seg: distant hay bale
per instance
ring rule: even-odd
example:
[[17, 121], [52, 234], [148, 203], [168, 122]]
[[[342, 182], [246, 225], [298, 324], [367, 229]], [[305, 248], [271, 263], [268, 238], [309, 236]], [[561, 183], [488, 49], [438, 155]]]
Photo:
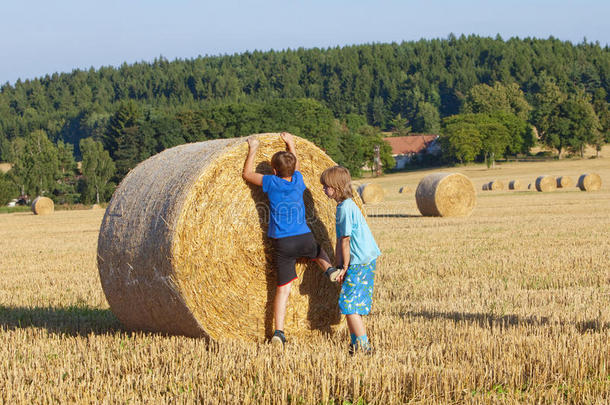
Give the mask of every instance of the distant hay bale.
[[11, 168], [14, 166], [10, 163], [0, 163], [0, 172], [2, 173], [6, 173], [11, 170]]
[[31, 206], [32, 212], [36, 215], [48, 215], [54, 213], [54, 205], [53, 200], [47, 197], [39, 196], [32, 202]]
[[488, 191], [489, 189], [489, 183], [486, 183], [482, 185], [482, 190], [484, 191]]
[[358, 186], [358, 193], [360, 197], [365, 204], [371, 204], [378, 203], [384, 201], [385, 193], [383, 189], [378, 184], [372, 183], [366, 183]]
[[102, 207], [98, 204], [93, 204], [91, 208], [92, 209], [99, 209]]
[[489, 181], [488, 188], [490, 190], [504, 190], [504, 183], [498, 180], [494, 180], [490, 182]]
[[411, 188], [408, 186], [402, 186], [401, 188], [400, 186], [399, 193], [403, 194], [401, 193], [407, 193], [411, 191]]
[[588, 174], [584, 174], [579, 177], [577, 185], [582, 191], [596, 191], [600, 189], [602, 184], [601, 177], [597, 174], [592, 173]]
[[542, 192], [547, 192], [554, 191], [556, 188], [556, 179], [552, 176], [544, 175], [538, 177], [535, 182], [535, 186], [537, 191]]
[[531, 190], [532, 188], [532, 183], [529, 183], [527, 187], [528, 190]]
[[557, 183], [557, 185], [556, 183], [557, 188], [566, 188], [571, 187], [575, 184], [574, 183], [572, 178], [567, 176], [561, 176], [556, 179]]
[[520, 181], [518, 180], [511, 180], [509, 183], [509, 190], [521, 190], [522, 186]]
[[474, 210], [476, 194], [474, 186], [470, 179], [459, 173], [435, 173], [427, 176], [420, 181], [415, 193], [416, 201], [419, 210], [423, 216], [440, 216], [444, 217], [459, 216], [467, 216]]
[[[267, 198], [261, 187], [248, 185], [241, 177], [248, 146], [244, 138], [233, 138], [181, 145], [164, 151], [141, 163], [128, 174], [116, 190], [103, 218], [98, 241], [98, 268], [103, 289], [112, 311], [126, 328], [131, 329], [214, 339], [233, 338], [249, 341], [261, 341], [273, 332], [273, 299], [276, 288], [276, 276], [272, 266], [272, 248], [270, 239], [266, 235], [269, 211]], [[337, 303], [338, 289], [326, 279], [314, 261], [297, 262], [298, 279], [294, 281], [284, 325], [292, 336], [308, 336], [315, 330], [331, 331], [341, 322]], [[308, 187], [304, 194], [308, 223], [317, 240], [332, 257], [335, 234], [335, 202], [326, 197], [319, 182], [321, 171], [336, 164], [310, 141], [295, 137], [301, 172]], [[257, 134], [260, 144], [255, 163], [257, 173], [271, 174], [270, 159], [274, 152], [286, 149], [278, 134]], [[361, 207], [358, 196], [353, 199]]]

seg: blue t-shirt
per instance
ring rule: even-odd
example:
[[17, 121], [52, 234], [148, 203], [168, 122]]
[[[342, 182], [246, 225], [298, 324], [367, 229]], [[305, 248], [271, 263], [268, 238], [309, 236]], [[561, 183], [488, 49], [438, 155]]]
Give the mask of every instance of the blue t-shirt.
[[303, 194], [306, 188], [302, 175], [299, 171], [295, 171], [292, 177], [292, 181], [285, 180], [275, 175], [267, 175], [263, 176], [262, 190], [268, 195], [270, 206], [270, 214], [268, 232], [268, 236], [272, 238], [280, 238], [299, 235], [311, 232], [306, 222], [305, 213], [305, 207], [303, 199]]
[[347, 199], [337, 205], [336, 216], [336, 229], [337, 241], [339, 242], [342, 236], [350, 236], [350, 264], [368, 264], [381, 254], [368, 225], [358, 206], [354, 203], [352, 199]]

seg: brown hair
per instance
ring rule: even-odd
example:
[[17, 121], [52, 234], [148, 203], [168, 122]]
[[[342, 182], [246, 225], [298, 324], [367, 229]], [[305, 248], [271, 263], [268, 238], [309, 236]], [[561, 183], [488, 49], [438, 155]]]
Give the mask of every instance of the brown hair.
[[334, 198], [337, 202], [341, 202], [349, 198], [352, 198], [352, 190], [351, 177], [349, 171], [345, 167], [339, 166], [335, 166], [327, 169], [321, 174], [320, 181], [322, 185], [333, 188], [335, 192]]
[[296, 158], [291, 152], [285, 151], [279, 151], [272, 156], [271, 163], [272, 168], [275, 169], [277, 176], [284, 178], [285, 177], [289, 177], [293, 175], [295, 170], [296, 162]]

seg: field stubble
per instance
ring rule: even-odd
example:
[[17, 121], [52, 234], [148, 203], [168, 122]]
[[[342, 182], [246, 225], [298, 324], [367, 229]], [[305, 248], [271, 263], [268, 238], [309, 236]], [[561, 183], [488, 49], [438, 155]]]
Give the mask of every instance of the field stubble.
[[[379, 260], [372, 314], [366, 320], [368, 331], [377, 352], [369, 357], [347, 355], [345, 327], [337, 336], [318, 336], [309, 340], [291, 340], [283, 353], [274, 352], [268, 345], [226, 341], [208, 344], [204, 340], [124, 332], [108, 308], [95, 267], [96, 240], [103, 210], [61, 211], [45, 218], [25, 213], [0, 215], [0, 335], [4, 343], [0, 351], [0, 403], [96, 402], [311, 403], [341, 403], [345, 400], [372, 403], [540, 402], [553, 403], [607, 403], [610, 399], [610, 198], [608, 183], [597, 193], [562, 190], [548, 194], [532, 192], [479, 192], [476, 210], [467, 218], [424, 218], [419, 215], [412, 194], [397, 194], [398, 187], [407, 184], [413, 190], [427, 171], [386, 176], [377, 181], [389, 194], [385, 203], [367, 207], [370, 224], [384, 255]], [[598, 171], [606, 183], [610, 177], [610, 163], [600, 160], [541, 164], [530, 163], [507, 165], [492, 173], [473, 166], [457, 170], [472, 178], [476, 186], [491, 177], [505, 180], [521, 176], [524, 182], [542, 172], [576, 176], [580, 171]]]

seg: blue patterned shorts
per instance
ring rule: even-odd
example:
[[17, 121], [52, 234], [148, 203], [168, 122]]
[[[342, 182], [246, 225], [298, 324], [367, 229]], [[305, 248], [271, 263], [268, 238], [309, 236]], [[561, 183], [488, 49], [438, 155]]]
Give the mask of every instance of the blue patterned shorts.
[[339, 297], [339, 306], [342, 314], [347, 315], [353, 314], [368, 315], [371, 309], [376, 265], [376, 259], [370, 263], [365, 265], [360, 264], [350, 265], [348, 268]]

